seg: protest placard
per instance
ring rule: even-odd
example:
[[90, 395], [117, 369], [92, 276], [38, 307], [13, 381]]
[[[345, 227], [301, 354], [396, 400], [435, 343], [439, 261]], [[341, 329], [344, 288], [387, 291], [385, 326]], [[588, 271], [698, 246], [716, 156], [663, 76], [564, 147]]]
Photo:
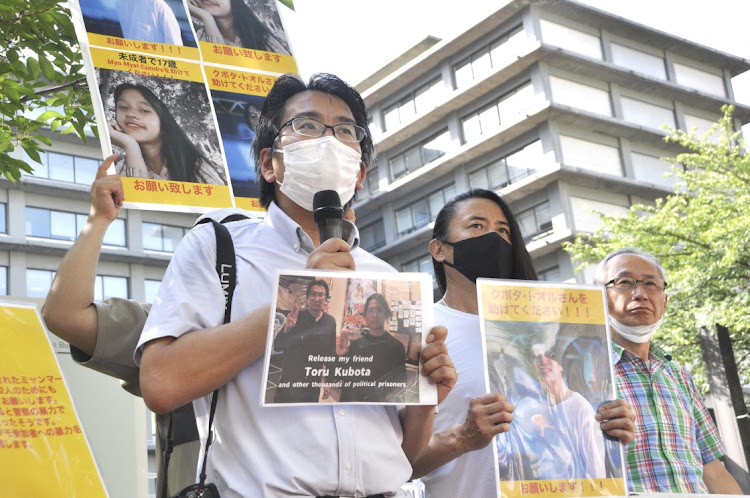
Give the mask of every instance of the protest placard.
[[265, 391], [262, 401], [264, 405], [286, 404], [349, 403], [372, 404], [437, 404], [437, 390], [421, 374], [420, 353], [425, 344], [426, 335], [432, 325], [432, 293], [430, 277], [425, 274], [375, 274], [359, 272], [343, 272], [279, 271], [277, 277], [272, 308], [274, 315], [269, 330], [264, 375]]
[[201, 212], [214, 208], [233, 206], [260, 211], [251, 145], [254, 136], [253, 117], [261, 108], [264, 97], [280, 74], [297, 71], [278, 11], [276, 0], [191, 1], [163, 0], [72, 0], [71, 10], [83, 56], [104, 155], [120, 154], [111, 172], [122, 175], [127, 207]]
[[616, 397], [609, 331], [607, 326], [604, 290], [601, 286], [477, 279], [480, 318], [486, 364], [486, 386], [489, 392], [503, 393], [515, 407], [514, 418], [509, 431], [496, 438], [498, 488], [504, 497], [537, 496], [626, 496], [622, 445], [604, 434], [594, 416], [599, 405]]
[[103, 497], [107, 495], [54, 353], [37, 310], [33, 305], [0, 303], [0, 363], [2, 370], [0, 378], [0, 475], [4, 475], [1, 496], [70, 496]]

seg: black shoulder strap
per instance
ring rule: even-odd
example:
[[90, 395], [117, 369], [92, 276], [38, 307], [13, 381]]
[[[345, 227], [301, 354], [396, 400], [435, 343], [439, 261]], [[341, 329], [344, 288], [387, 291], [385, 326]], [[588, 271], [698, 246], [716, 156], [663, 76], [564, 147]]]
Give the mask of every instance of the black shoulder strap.
[[232, 239], [227, 228], [222, 224], [210, 218], [215, 230], [217, 255], [216, 264], [216, 270], [220, 280], [225, 299], [225, 314], [224, 323], [230, 322], [233, 292], [236, 284], [236, 261], [234, 248]]
[[[217, 255], [216, 262], [216, 268], [225, 298], [225, 306], [224, 323], [229, 323], [231, 316], [231, 310], [233, 293], [236, 285], [236, 261], [233, 241], [227, 228], [222, 224], [226, 221], [234, 221], [239, 218], [235, 215], [220, 222], [210, 218], [201, 219], [197, 224], [201, 224], [210, 222], [214, 225]], [[200, 486], [205, 485], [208, 451], [213, 439], [212, 426], [219, 390], [217, 389], [212, 394], [211, 405], [209, 419], [208, 434], [200, 477]], [[172, 422], [173, 412], [169, 413], [169, 425], [166, 448], [164, 455], [164, 465], [161, 497], [167, 498], [168, 466], [173, 449], [172, 428]]]

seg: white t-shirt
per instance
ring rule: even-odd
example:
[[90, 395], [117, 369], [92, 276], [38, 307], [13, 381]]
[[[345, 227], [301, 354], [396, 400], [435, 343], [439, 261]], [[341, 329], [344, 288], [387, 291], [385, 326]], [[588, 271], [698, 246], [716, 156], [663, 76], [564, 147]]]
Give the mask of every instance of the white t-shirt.
[[[396, 408], [391, 406], [341, 405], [281, 407], [260, 407], [263, 362], [260, 358], [220, 389], [214, 421], [215, 440], [209, 452], [208, 481], [217, 485], [221, 497], [360, 496], [380, 493], [400, 497], [400, 488], [410, 477], [411, 467], [401, 448], [402, 432]], [[143, 344], [161, 337], [176, 337], [223, 323], [223, 293], [215, 269], [216, 254], [214, 228], [206, 224], [191, 230], [182, 240], [169, 265], [135, 353], [136, 362], [140, 362]], [[237, 261], [237, 284], [233, 299], [232, 316], [235, 320], [270, 302], [276, 269], [302, 269], [313, 247], [305, 232], [273, 203], [264, 220], [245, 220], [225, 224], [233, 238]], [[352, 224], [345, 222], [357, 270], [390, 273], [395, 269], [358, 247], [358, 232]], [[210, 395], [193, 401], [201, 440], [205, 444], [210, 404]]]
[[[435, 415], [433, 432], [441, 432], [461, 423], [465, 420], [471, 398], [486, 394], [481, 334], [478, 315], [465, 313], [437, 304], [433, 306], [434, 314], [434, 323], [446, 326], [449, 332], [446, 342], [448, 351], [458, 373], [457, 383], [446, 398], [438, 407], [438, 411]], [[425, 486], [425, 498], [452, 498], [461, 497], [484, 498], [496, 498], [493, 445], [491, 443], [486, 447], [463, 455], [421, 478]]]
[[172, 10], [163, 0], [117, 0], [116, 7], [118, 17], [124, 38], [134, 40], [156, 43], [162, 43], [174, 45], [183, 45], [179, 24]]

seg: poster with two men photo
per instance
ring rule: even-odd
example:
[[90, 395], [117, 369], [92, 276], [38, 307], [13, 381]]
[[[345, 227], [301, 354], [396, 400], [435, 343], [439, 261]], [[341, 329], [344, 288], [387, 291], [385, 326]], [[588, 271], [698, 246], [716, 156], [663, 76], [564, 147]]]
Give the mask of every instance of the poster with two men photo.
[[389, 274], [386, 279], [380, 274], [341, 272], [280, 271], [277, 275], [276, 292], [272, 306], [274, 318], [269, 327], [264, 373], [265, 392], [261, 401], [264, 405], [314, 404], [323, 403], [398, 404], [436, 404], [438, 391], [421, 375], [420, 354], [432, 324], [432, 284], [428, 274]]
[[489, 392], [503, 394], [515, 407], [509, 431], [495, 438], [497, 458], [496, 471], [499, 492], [505, 497], [536, 496], [626, 496], [624, 461], [622, 445], [604, 433], [595, 419], [596, 410], [603, 403], [616, 398], [609, 332], [607, 326], [604, 290], [599, 286], [477, 279], [480, 318], [486, 364], [486, 386]]
[[188, 211], [234, 206], [259, 210], [251, 146], [255, 124], [265, 96], [279, 74], [297, 70], [278, 12], [279, 1], [273, 0], [73, 0], [71, 7], [92, 93], [104, 154], [118, 153], [112, 172], [121, 174], [129, 207], [144, 207]]

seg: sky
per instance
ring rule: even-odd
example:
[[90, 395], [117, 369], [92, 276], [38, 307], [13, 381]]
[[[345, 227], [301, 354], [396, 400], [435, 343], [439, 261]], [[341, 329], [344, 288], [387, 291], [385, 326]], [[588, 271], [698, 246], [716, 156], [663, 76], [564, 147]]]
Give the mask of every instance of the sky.
[[[291, 11], [279, 3], [279, 7], [301, 75], [307, 77], [316, 72], [330, 72], [355, 85], [428, 35], [449, 39], [467, 29], [499, 8], [502, 3], [496, 0], [294, 0], [295, 12]], [[748, 21], [750, 17], [750, 0], [578, 0], [583, 3], [648, 26], [750, 60], [750, 45], [747, 41]], [[732, 80], [736, 101], [750, 105], [750, 71]]]

